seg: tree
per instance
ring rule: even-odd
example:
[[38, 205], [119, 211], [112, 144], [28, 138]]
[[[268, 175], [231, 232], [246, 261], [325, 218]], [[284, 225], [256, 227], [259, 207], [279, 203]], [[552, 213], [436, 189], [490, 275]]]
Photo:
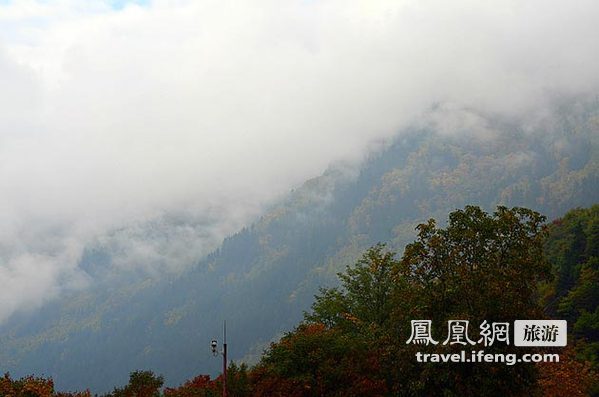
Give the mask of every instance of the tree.
[[545, 247], [546, 254], [553, 267], [553, 271], [556, 276], [554, 282], [546, 287], [545, 304], [550, 315], [569, 320], [570, 334], [576, 338], [576, 350], [578, 358], [590, 361], [595, 370], [599, 370], [599, 204], [586, 209], [578, 208], [570, 211], [560, 219], [556, 220], [549, 225]]
[[54, 394], [54, 384], [52, 379], [46, 379], [39, 377], [27, 376], [17, 380], [13, 380], [7, 372], [0, 380], [0, 397], [52, 397]]
[[599, 393], [599, 374], [593, 371], [589, 362], [576, 361], [575, 354], [571, 348], [567, 348], [565, 352], [561, 354], [559, 363], [541, 363], [538, 365], [540, 370], [539, 383], [541, 391], [543, 397], [556, 397], [567, 396], [572, 397], [581, 396], [597, 396]]
[[[221, 395], [222, 391], [222, 374], [215, 379], [211, 379], [209, 375], [199, 375], [180, 386], [175, 388], [166, 388], [164, 393], [165, 397], [216, 397]], [[248, 397], [252, 395], [249, 373], [247, 365], [243, 363], [239, 365], [231, 361], [227, 369], [227, 392], [229, 397]]]
[[[418, 226], [418, 239], [407, 246], [394, 278], [398, 287], [395, 291], [393, 317], [397, 328], [405, 327], [412, 319], [429, 319], [443, 327], [452, 319], [465, 319], [476, 327], [484, 321], [511, 322], [516, 319], [543, 318], [537, 290], [538, 282], [550, 278], [550, 268], [543, 254], [544, 233], [543, 228], [545, 217], [529, 209], [500, 207], [491, 215], [474, 206], [469, 206], [451, 213], [446, 228], [438, 228], [434, 219]], [[433, 394], [442, 389], [446, 395], [512, 395], [526, 392], [534, 385], [536, 377], [535, 366], [507, 366], [501, 363], [477, 364], [428, 364], [414, 366], [408, 357], [396, 361], [403, 372], [394, 374], [395, 382], [404, 384], [412, 393]], [[493, 346], [484, 349], [489, 352], [515, 353], [514, 347]], [[396, 346], [396, 358], [407, 352], [413, 353], [410, 347]], [[430, 352], [447, 353], [447, 346], [428, 346]], [[442, 327], [437, 335], [437, 339], [444, 338], [446, 329]], [[471, 338], [477, 340], [479, 336], [475, 327]], [[409, 336], [406, 331], [401, 339], [406, 340]], [[410, 374], [407, 380], [401, 374]], [[525, 352], [520, 348], [517, 353]]]
[[220, 389], [210, 377], [209, 375], [199, 375], [194, 378], [186, 382], [182, 385], [176, 388], [166, 388], [164, 393], [165, 397], [215, 397], [220, 396]]
[[279, 342], [272, 345], [259, 364], [253, 371], [253, 395], [257, 397], [265, 396], [340, 396], [348, 397], [357, 396], [382, 396], [387, 391], [385, 382], [378, 373], [379, 365], [374, 351], [369, 349], [368, 343], [352, 334], [347, 334], [337, 329], [328, 329], [321, 324], [302, 324], [295, 330], [289, 333]]
[[115, 388], [113, 392], [108, 396], [115, 397], [160, 397], [160, 390], [164, 383], [164, 380], [162, 376], [157, 376], [151, 371], [135, 371], [130, 373], [129, 384], [122, 388]]
[[[341, 287], [321, 290], [303, 324], [268, 350], [259, 367], [262, 374], [260, 382], [265, 383], [269, 375], [285, 380], [274, 384], [285, 384], [290, 395], [349, 395], [351, 389], [340, 390], [341, 379], [359, 378], [376, 386], [372, 395], [519, 395], [535, 387], [536, 373], [534, 365], [508, 366], [504, 364], [417, 364], [414, 355], [416, 351], [444, 353], [453, 352], [449, 346], [416, 346], [407, 344], [411, 320], [428, 319], [438, 326], [434, 335], [438, 341], [449, 319], [465, 319], [477, 326], [485, 320], [509, 322], [521, 318], [542, 318], [542, 311], [537, 294], [537, 283], [549, 277], [549, 267], [543, 256], [543, 216], [529, 209], [500, 207], [491, 215], [472, 205], [451, 213], [446, 228], [439, 228], [433, 219], [417, 227], [417, 240], [407, 246], [400, 261], [380, 244], [369, 249], [358, 262], [339, 275]], [[502, 353], [511, 353], [511, 347], [502, 346]], [[478, 332], [473, 328], [471, 338], [478, 340]], [[488, 347], [489, 352], [500, 351], [498, 347]]]
[[305, 317], [308, 322], [321, 323], [329, 327], [339, 327], [348, 330], [367, 332], [363, 327], [370, 329], [384, 327], [389, 320], [393, 303], [391, 298], [395, 283], [391, 276], [392, 272], [399, 264], [395, 258], [394, 253], [386, 252], [384, 244], [379, 244], [367, 250], [363, 256], [353, 267], [348, 266], [345, 273], [337, 273], [342, 283], [342, 288], [320, 289], [321, 295], [316, 296], [311, 313], [306, 313]]

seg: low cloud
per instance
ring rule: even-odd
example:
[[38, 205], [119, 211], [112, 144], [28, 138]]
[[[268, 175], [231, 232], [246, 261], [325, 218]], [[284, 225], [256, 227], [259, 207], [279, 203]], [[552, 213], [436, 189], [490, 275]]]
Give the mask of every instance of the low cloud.
[[[488, 2], [474, 1], [264, 1], [233, 3], [218, 1], [153, 1], [145, 5], [130, 4], [115, 9], [106, 2], [46, 1], [22, 0], [0, 5], [0, 280], [0, 322], [16, 310], [35, 307], [67, 288], [82, 288], [89, 280], [77, 267], [83, 251], [91, 243], [115, 248], [117, 267], [140, 266], [151, 262], [153, 271], [180, 268], [215, 247], [219, 240], [259, 214], [263, 206], [335, 161], [359, 161], [371, 143], [390, 138], [438, 103], [445, 109], [468, 109], [515, 118], [540, 112], [555, 96], [595, 93], [599, 84], [598, 2], [581, 0], [567, 3], [549, 0]], [[468, 113], [456, 113], [458, 123], [479, 123]], [[152, 238], [152, 224], [161, 230]]]

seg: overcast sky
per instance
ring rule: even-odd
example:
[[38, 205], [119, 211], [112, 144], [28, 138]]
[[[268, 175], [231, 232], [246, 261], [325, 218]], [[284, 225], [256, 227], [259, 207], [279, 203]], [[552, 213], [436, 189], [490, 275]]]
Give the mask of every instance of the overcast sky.
[[[320, 174], [332, 161], [358, 161], [371, 143], [390, 138], [436, 103], [516, 117], [541, 109], [553, 96], [596, 92], [599, 80], [599, 3], [595, 0], [464, 1], [430, 0], [398, 1], [164, 1], [0, 1], [0, 303], [0, 321], [21, 308], [34, 308], [68, 288], [83, 288], [88, 281], [76, 267], [84, 247], [99, 242], [118, 247], [120, 267], [151, 263], [172, 268], [191, 262], [219, 240], [256, 216], [264, 205], [306, 179]], [[170, 239], [146, 239], [146, 221]], [[155, 221], [173, 216], [186, 221], [177, 223]]]

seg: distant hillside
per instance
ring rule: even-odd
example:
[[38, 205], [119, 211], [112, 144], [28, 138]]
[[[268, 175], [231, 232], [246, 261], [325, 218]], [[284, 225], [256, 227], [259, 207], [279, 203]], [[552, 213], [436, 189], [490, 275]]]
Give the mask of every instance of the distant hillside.
[[[471, 203], [489, 210], [500, 204], [530, 207], [553, 219], [578, 206], [588, 207], [599, 201], [599, 105], [594, 101], [590, 103], [572, 103], [556, 108], [552, 116], [534, 128], [521, 123], [476, 115], [478, 123], [466, 123], [448, 131], [439, 123], [404, 131], [382, 151], [373, 154], [357, 169], [330, 168], [321, 176], [306, 182], [254, 223], [225, 240], [219, 249], [181, 274], [116, 281], [112, 278], [98, 279], [90, 289], [74, 293], [48, 305], [38, 312], [15, 316], [0, 328], [0, 370], [19, 376], [29, 373], [54, 376], [59, 390], [91, 387], [94, 392], [109, 391], [113, 386], [126, 383], [128, 372], [137, 369], [150, 369], [165, 376], [168, 384], [177, 384], [199, 373], [217, 373], [220, 362], [209, 354], [210, 339], [220, 337], [222, 319], [227, 319], [231, 358], [251, 360], [258, 357], [267, 343], [293, 327], [311, 303], [319, 286], [336, 283], [335, 273], [354, 261], [367, 248], [377, 242], [388, 242], [391, 249], [401, 252], [404, 245], [415, 237], [414, 225], [432, 216], [442, 221], [448, 212]], [[82, 262], [91, 269], [98, 268], [113, 253], [91, 246]]]

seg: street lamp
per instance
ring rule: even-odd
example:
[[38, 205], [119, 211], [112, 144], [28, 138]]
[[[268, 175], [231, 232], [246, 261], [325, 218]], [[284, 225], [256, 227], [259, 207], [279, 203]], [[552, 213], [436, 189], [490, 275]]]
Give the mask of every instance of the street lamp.
[[[227, 388], [226, 384], [227, 380], [227, 353], [226, 330], [226, 322], [225, 320], [223, 330], [223, 349], [220, 353], [223, 357], [223, 389], [222, 396], [227, 397]], [[217, 340], [212, 340], [210, 345], [212, 353], [215, 357], [219, 355], [218, 348], [218, 344]]]
[[215, 356], [219, 356], [217, 355], [219, 354], [217, 349], [218, 343], [217, 345], [217, 340], [212, 340], [211, 342], [211, 346], [212, 354]]

